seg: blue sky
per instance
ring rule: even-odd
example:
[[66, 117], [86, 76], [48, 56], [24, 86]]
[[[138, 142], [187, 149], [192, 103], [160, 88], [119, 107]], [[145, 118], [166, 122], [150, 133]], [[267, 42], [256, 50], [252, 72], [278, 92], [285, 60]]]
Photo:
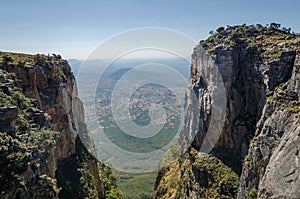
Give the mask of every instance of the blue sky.
[[154, 0], [150, 1], [142, 0], [128, 1], [122, 0], [100, 1], [92, 0], [80, 1], [70, 0], [60, 1], [56, 0], [46, 1], [31, 0], [21, 1], [12, 0], [10, 1], [1, 1], [0, 8], [0, 36], [1, 51], [9, 51], [31, 53], [57, 53], [62, 54], [64, 58], [76, 58], [83, 59], [87, 57], [89, 53], [105, 40], [119, 33], [133, 28], [154, 27], [170, 28], [183, 33], [198, 41], [207, 37], [209, 31], [221, 26], [247, 23], [249, 24], [277, 22], [287, 27], [291, 27], [293, 31], [300, 32], [300, 14], [299, 10], [300, 4], [298, 0], [264, 0], [254, 0], [250, 1], [236, 0], [209, 0], [205, 1], [195, 0], [182, 1], [176, 0]]

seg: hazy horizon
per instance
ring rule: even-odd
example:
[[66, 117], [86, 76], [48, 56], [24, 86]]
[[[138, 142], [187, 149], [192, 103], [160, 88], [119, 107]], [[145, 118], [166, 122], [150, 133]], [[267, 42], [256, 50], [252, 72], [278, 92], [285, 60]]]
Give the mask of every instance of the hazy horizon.
[[257, 0], [248, 2], [242, 1], [198, 1], [194, 0], [189, 2], [177, 1], [168, 2], [166, 1], [134, 1], [126, 2], [118, 0], [112, 1], [97, 1], [93, 0], [87, 1], [38, 1], [31, 0], [18, 2], [10, 1], [3, 1], [0, 8], [1, 34], [0, 40], [1, 44], [1, 51], [16, 52], [35, 54], [39, 53], [44, 54], [53, 53], [62, 55], [66, 59], [86, 59], [96, 47], [112, 37], [133, 29], [148, 27], [154, 27], [170, 29], [180, 32], [197, 42], [208, 37], [209, 31], [221, 26], [243, 24], [268, 24], [272, 22], [281, 23], [283, 26], [292, 28], [293, 31], [300, 32], [300, 25], [298, 22], [300, 15], [298, 9], [300, 2], [295, 0], [286, 2], [277, 0], [273, 1], [259, 1]]

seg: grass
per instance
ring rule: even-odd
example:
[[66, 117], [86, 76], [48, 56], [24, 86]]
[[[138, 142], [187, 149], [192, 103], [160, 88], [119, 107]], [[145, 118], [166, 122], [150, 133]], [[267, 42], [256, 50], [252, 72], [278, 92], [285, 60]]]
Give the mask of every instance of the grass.
[[181, 186], [182, 186], [180, 176], [181, 163], [180, 163], [179, 159], [174, 161], [169, 165], [162, 170], [160, 171], [162, 175], [162, 178], [160, 179], [158, 187], [157, 186], [156, 190], [159, 194], [159, 197], [162, 198], [181, 198]]
[[113, 172], [116, 177], [118, 187], [120, 188], [124, 195], [125, 199], [152, 199], [152, 193], [154, 189], [155, 179], [156, 181], [157, 172], [152, 172], [139, 174], [135, 173], [128, 173], [117, 171], [116, 170]]
[[176, 134], [179, 127], [178, 127], [180, 123], [178, 118], [176, 117], [175, 119], [171, 119], [171, 120], [168, 125], [165, 125], [161, 131], [155, 135], [149, 138], [139, 138], [129, 135], [125, 133], [114, 123], [113, 124], [109, 126], [107, 121], [105, 130], [103, 131], [110, 140], [112, 142], [121, 148], [131, 152], [138, 153], [146, 153], [154, 151], [160, 149], [165, 146], [173, 139]]
[[8, 56], [12, 58], [13, 60], [14, 61], [10, 64], [18, 64], [22, 62], [26, 64], [27, 65], [32, 65], [34, 62], [34, 57], [35, 57], [34, 55], [30, 55], [21, 53], [2, 52], [0, 52], [0, 58], [2, 58], [4, 56]]
[[52, 61], [61, 59], [61, 56], [59, 55], [51, 55], [53, 56], [47, 55], [43, 55], [39, 54], [35, 55], [31, 55], [22, 53], [2, 52], [0, 50], [0, 62], [3, 62], [3, 57], [8, 57], [12, 58], [12, 62], [10, 64], [21, 66], [32, 66], [36, 63], [40, 61], [46, 62], [51, 60]]

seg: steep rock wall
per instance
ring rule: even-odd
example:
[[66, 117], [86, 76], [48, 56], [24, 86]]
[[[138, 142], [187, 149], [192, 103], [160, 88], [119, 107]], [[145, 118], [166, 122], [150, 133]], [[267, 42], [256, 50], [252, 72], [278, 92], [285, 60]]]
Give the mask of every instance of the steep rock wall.
[[[104, 176], [111, 187], [106, 186], [103, 182], [101, 168], [106, 167], [93, 157], [94, 150], [92, 140], [88, 137], [85, 122], [83, 104], [77, 96], [77, 89], [75, 79], [67, 62], [56, 56], [30, 55], [0, 52], [2, 59], [0, 75], [1, 84], [0, 89], [1, 98], [0, 119], [1, 145], [1, 166], [6, 167], [8, 172], [2, 171], [0, 177], [1, 189], [3, 198], [59, 198], [105, 198], [107, 191], [112, 188], [119, 192], [110, 176]], [[79, 134], [84, 135], [87, 139], [79, 140]], [[11, 63], [4, 61], [6, 57], [12, 58]], [[18, 157], [14, 155], [20, 150]], [[8, 186], [3, 186], [7, 180]]]
[[[219, 198], [221, 193], [223, 197], [236, 198], [299, 198], [299, 191], [295, 188], [299, 186], [299, 112], [299, 59], [300, 39], [298, 35], [273, 27], [266, 27], [261, 25], [243, 26], [218, 27], [217, 32], [206, 40], [201, 42], [194, 50], [192, 57], [191, 76], [186, 95], [185, 114], [183, 131], [180, 138], [181, 146], [191, 145], [190, 149], [179, 159], [182, 166], [176, 169], [180, 171], [179, 178], [190, 180], [190, 184], [181, 179], [176, 186], [178, 194], [170, 198]], [[225, 164], [222, 168], [228, 166], [240, 176], [239, 188], [234, 182], [223, 191], [224, 185], [234, 181], [219, 180], [214, 178], [213, 182], [219, 181], [218, 185], [203, 183], [212, 179], [200, 172], [189, 168], [199, 161], [200, 155], [206, 140], [210, 135], [209, 131], [215, 135], [219, 133], [215, 127], [219, 123], [210, 123], [222, 118], [213, 114], [214, 99], [211, 95], [217, 86], [211, 86], [216, 79], [216, 75], [207, 75], [207, 71], [212, 71], [217, 67], [224, 82], [226, 103], [225, 110], [225, 121], [220, 133], [220, 136], [211, 151], [206, 151]], [[157, 179], [155, 191], [155, 198], [163, 198], [167, 196], [169, 188], [162, 185], [162, 179], [166, 179], [171, 174], [161, 172]], [[203, 168], [209, 173], [213, 173], [213, 169]], [[160, 171], [170, 170], [168, 166]], [[196, 137], [190, 142], [191, 135]]]
[[74, 77], [71, 72], [71, 68], [66, 61], [60, 60], [62, 61], [49, 62], [47, 66], [36, 65], [28, 67], [16, 67], [13, 65], [6, 66], [6, 71], [10, 73], [14, 73], [19, 81], [16, 82], [16, 87], [20, 88], [26, 97], [37, 99], [39, 108], [50, 116], [51, 129], [62, 133], [57, 144], [58, 155], [58, 159], [62, 158], [66, 158], [75, 153], [75, 141], [79, 127], [77, 120], [77, 118], [82, 118], [83, 112], [74, 114], [72, 109], [73, 105], [73, 100], [77, 95], [76, 85]]
[[[184, 126], [183, 140], [185, 140], [185, 136], [190, 134], [186, 131], [196, 133], [192, 146], [200, 151], [201, 146], [206, 135], [208, 128], [214, 128], [214, 124], [210, 124], [211, 121], [217, 121], [223, 118], [209, 118], [220, 116], [216, 114], [212, 115], [211, 108], [211, 100], [224, 100], [228, 102], [224, 107], [225, 120], [223, 125], [219, 139], [213, 149], [212, 154], [219, 158], [231, 166], [239, 173], [241, 169], [241, 163], [247, 151], [247, 147], [252, 136], [254, 135], [256, 123], [260, 116], [265, 100], [264, 94], [265, 92], [265, 87], [261, 73], [255, 67], [254, 62], [251, 58], [255, 55], [245, 42], [233, 48], [224, 48], [220, 46], [216, 48], [213, 55], [206, 52], [201, 45], [196, 47], [192, 56], [191, 77], [187, 92], [186, 111]], [[205, 86], [216, 80], [213, 79], [216, 72], [211, 72], [218, 69], [220, 75], [223, 80], [225, 92], [221, 94], [225, 96], [218, 96], [213, 99], [208, 100], [212, 87]], [[220, 83], [216, 82], [213, 86], [218, 87]]]
[[259, 198], [298, 198], [300, 195], [298, 188], [300, 183], [299, 176], [300, 171], [299, 168], [299, 115], [299, 69], [299, 59], [294, 59], [293, 71], [290, 74], [290, 79], [285, 79], [284, 83], [269, 92], [266, 105], [264, 108], [262, 117], [258, 123], [255, 136], [250, 145], [248, 154], [245, 159], [243, 166], [243, 171], [241, 177], [238, 198], [248, 198], [250, 192], [255, 192]]

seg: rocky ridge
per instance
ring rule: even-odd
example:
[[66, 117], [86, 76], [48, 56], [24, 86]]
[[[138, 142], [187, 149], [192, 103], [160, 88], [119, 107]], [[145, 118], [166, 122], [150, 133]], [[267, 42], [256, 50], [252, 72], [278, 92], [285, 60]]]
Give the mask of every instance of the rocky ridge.
[[[81, 101], [77, 97], [77, 89], [75, 79], [67, 62], [58, 55], [49, 56], [41, 55], [30, 55], [0, 52], [2, 59], [0, 74], [0, 102], [1, 168], [7, 168], [0, 171], [1, 197], [8, 198], [104, 198], [111, 194], [122, 196], [117, 188], [109, 168], [97, 161], [92, 154], [94, 152], [92, 140], [88, 137], [84, 119], [83, 106]], [[83, 140], [79, 139], [79, 134], [83, 135], [87, 139]], [[82, 142], [91, 146], [86, 150]]]
[[[207, 40], [201, 42], [194, 50], [192, 57], [191, 76], [186, 96], [184, 128], [181, 137], [181, 145], [191, 145], [190, 149], [180, 158], [181, 165], [177, 169], [179, 173], [178, 179], [189, 179], [190, 183], [180, 180], [176, 186], [176, 194], [168, 198], [300, 198], [299, 192], [296, 187], [299, 187], [299, 112], [299, 64], [300, 36], [285, 28], [280, 29], [280, 24], [273, 23], [269, 26], [255, 25], [230, 26], [218, 28]], [[230, 167], [239, 178], [236, 182], [236, 178], [212, 178], [206, 173], [213, 173], [217, 168], [204, 168], [206, 175], [194, 169], [194, 164], [200, 161], [204, 165], [201, 149], [209, 130], [214, 131], [210, 126], [210, 121], [218, 120], [218, 116], [213, 116], [213, 101], [210, 95], [214, 89], [211, 85], [216, 77], [212, 75], [207, 75], [207, 71], [213, 71], [217, 68], [224, 82], [226, 101], [225, 120], [220, 137], [208, 156], [212, 157], [223, 163], [217, 169]], [[168, 178], [168, 170], [172, 165], [161, 170], [157, 179], [155, 191], [155, 198], [167, 198], [168, 193], [173, 192], [171, 186], [164, 186], [163, 179]], [[188, 137], [193, 134], [196, 138], [190, 143]], [[224, 192], [224, 184], [231, 185], [227, 187]], [[210, 181], [213, 183], [204, 183]]]

